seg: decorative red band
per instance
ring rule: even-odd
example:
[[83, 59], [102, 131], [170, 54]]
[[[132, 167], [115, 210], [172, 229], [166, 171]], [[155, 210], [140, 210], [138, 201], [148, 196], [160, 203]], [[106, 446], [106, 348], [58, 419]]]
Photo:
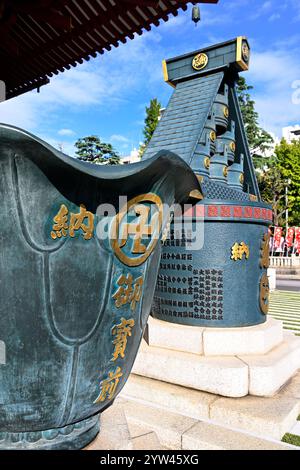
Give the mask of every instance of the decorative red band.
[[208, 218], [231, 218], [240, 219], [242, 218], [258, 220], [264, 220], [272, 222], [273, 218], [273, 214], [271, 210], [265, 208], [245, 206], [217, 205], [206, 205], [200, 204], [193, 207], [190, 207], [184, 214], [185, 217], [195, 217], [202, 218], [205, 216]]

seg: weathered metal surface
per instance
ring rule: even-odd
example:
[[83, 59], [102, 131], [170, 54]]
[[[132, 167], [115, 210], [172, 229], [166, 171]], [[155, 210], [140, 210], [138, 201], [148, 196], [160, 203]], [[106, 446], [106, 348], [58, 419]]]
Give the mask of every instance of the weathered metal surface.
[[184, 238], [176, 236], [177, 224], [171, 224], [171, 235], [164, 246], [153, 307], [153, 316], [166, 321], [198, 326], [227, 327], [238, 327], [258, 324], [265, 321], [268, 309], [267, 266], [260, 266], [261, 244], [272, 221], [272, 209], [261, 201], [235, 86], [238, 78], [238, 71], [247, 70], [249, 63], [249, 44], [245, 38], [239, 38], [164, 61], [165, 80], [176, 88], [146, 151], [146, 157], [161, 149], [171, 149], [183, 158], [191, 167], [201, 182], [204, 199], [196, 207], [196, 213], [186, 215], [185, 219], [191, 219], [189, 228], [183, 226]]
[[[1, 248], [0, 253], [0, 336], [1, 344], [0, 385], [0, 449], [69, 449], [82, 447], [99, 432], [98, 414], [112, 402], [123, 386], [130, 372], [148, 318], [154, 291], [161, 249], [160, 239], [168, 217], [161, 204], [184, 200], [192, 190], [200, 188], [197, 179], [187, 165], [175, 155], [165, 152], [145, 162], [128, 166], [100, 167], [68, 157], [26, 132], [4, 125], [0, 125]], [[96, 211], [100, 203], [112, 204], [118, 215], [102, 216]], [[121, 210], [117, 209], [118, 196], [124, 194], [131, 203]], [[95, 231], [106, 227], [110, 235], [109, 239], [99, 239]], [[117, 228], [117, 238], [112, 242], [112, 226]], [[135, 227], [140, 223], [142, 235], [136, 235]], [[128, 212], [128, 226], [124, 217]]]
[[182, 240], [176, 239], [174, 232], [176, 225], [171, 225], [171, 233], [164, 246], [152, 310], [152, 315], [156, 318], [174, 323], [215, 327], [231, 327], [248, 326], [265, 322], [268, 304], [262, 312], [260, 301], [260, 281], [266, 272], [266, 265], [261, 265], [263, 242], [273, 215], [266, 204], [225, 201], [206, 201], [197, 205], [194, 210], [186, 214], [185, 221], [192, 223], [194, 233], [197, 224], [199, 235], [203, 229], [203, 248], [191, 249], [192, 238], [187, 225]]

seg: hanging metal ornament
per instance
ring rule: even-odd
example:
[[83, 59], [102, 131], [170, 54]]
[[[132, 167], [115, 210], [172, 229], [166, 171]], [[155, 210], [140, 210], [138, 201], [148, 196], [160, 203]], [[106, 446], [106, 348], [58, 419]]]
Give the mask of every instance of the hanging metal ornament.
[[194, 5], [196, 6], [193, 6], [192, 11], [192, 20], [195, 24], [196, 27], [197, 25], [197, 23], [201, 20], [200, 9], [198, 5]]

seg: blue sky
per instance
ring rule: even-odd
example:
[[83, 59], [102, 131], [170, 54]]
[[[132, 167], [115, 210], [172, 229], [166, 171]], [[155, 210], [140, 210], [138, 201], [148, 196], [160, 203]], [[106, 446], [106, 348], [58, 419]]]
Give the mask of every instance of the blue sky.
[[157, 97], [165, 107], [173, 89], [163, 82], [161, 60], [243, 35], [248, 37], [252, 51], [250, 71], [245, 74], [248, 82], [254, 86], [253, 96], [256, 101], [261, 123], [268, 130], [281, 137], [281, 127], [300, 123], [300, 28], [300, 0], [219, 0], [219, 5], [201, 5], [202, 20], [196, 28], [191, 20], [191, 4], [186, 12], [179, 11], [179, 15], [127, 43], [54, 78], [49, 85], [41, 88], [41, 93], [32, 92], [0, 104], [0, 121], [16, 125], [30, 131], [56, 146], [62, 144], [64, 152], [74, 154], [74, 142], [77, 138], [92, 134], [100, 136], [104, 141], [111, 142], [121, 155], [127, 155], [143, 138], [142, 132], [145, 109], [151, 98]]

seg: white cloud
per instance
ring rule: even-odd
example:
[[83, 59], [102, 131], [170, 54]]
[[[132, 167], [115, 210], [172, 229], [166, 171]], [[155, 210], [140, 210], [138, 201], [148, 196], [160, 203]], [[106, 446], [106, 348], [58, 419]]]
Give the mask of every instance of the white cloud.
[[126, 137], [122, 135], [119, 135], [116, 134], [112, 135], [109, 139], [110, 142], [125, 143], [131, 142], [129, 141], [131, 140]]
[[61, 129], [58, 131], [58, 135], [65, 136], [74, 136], [76, 134], [73, 130], [64, 128], [65, 129]]
[[20, 97], [3, 102], [0, 105], [0, 121], [4, 123], [10, 124], [19, 127], [27, 129], [34, 129], [38, 124], [39, 120], [39, 116], [37, 112], [34, 99], [32, 101], [32, 93], [28, 93], [27, 95], [20, 96]]
[[299, 0], [289, 0], [289, 6], [293, 9], [295, 14], [293, 16], [293, 21], [295, 22], [300, 21], [300, 5]]
[[254, 84], [254, 98], [256, 102], [256, 108], [259, 114], [261, 123], [267, 130], [271, 131], [280, 137], [282, 127], [293, 124], [299, 120], [300, 112], [300, 105], [293, 104], [293, 93], [296, 91], [291, 87], [295, 81], [300, 79], [300, 66], [299, 62], [295, 62], [296, 51], [290, 51], [290, 56], [285, 49], [272, 49], [272, 51], [253, 54], [250, 70], [245, 78], [249, 84]]
[[76, 149], [74, 143], [75, 142], [63, 141], [65, 140], [56, 139], [46, 134], [39, 134], [39, 138], [46, 142], [56, 149], [70, 156], [74, 156], [75, 154]]
[[216, 26], [221, 24], [224, 25], [233, 22], [233, 18], [232, 17], [229, 13], [223, 14], [217, 14], [208, 10], [203, 13], [202, 18], [200, 25], [202, 28], [208, 26]]
[[275, 13], [271, 15], [268, 20], [271, 22], [275, 21], [281, 18], [281, 15], [279, 13]]
[[173, 29], [177, 29], [178, 27], [182, 27], [187, 25], [191, 21], [189, 15], [187, 15], [180, 14], [176, 16], [170, 16], [168, 21], [160, 25], [160, 31], [162, 32], [165, 30], [169, 32]]
[[272, 6], [272, 1], [270, 1], [268, 0], [263, 3], [260, 8], [257, 8], [256, 12], [250, 15], [250, 19], [252, 20], [256, 20], [257, 19], [271, 10]]

